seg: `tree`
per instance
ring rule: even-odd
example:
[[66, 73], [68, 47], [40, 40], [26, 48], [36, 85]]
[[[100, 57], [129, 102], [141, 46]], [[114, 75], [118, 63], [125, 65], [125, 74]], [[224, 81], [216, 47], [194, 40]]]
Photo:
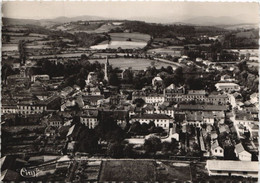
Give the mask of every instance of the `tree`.
[[178, 85], [182, 84], [184, 79], [183, 76], [183, 68], [182, 67], [178, 67], [174, 72], [174, 74], [173, 79], [175, 84]]
[[110, 157], [114, 158], [118, 158], [122, 157], [123, 153], [123, 147], [120, 143], [116, 142], [112, 143], [109, 143], [107, 151], [107, 153]]
[[77, 85], [80, 86], [81, 90], [82, 89], [85, 87], [86, 83], [84, 79], [78, 78], [76, 82]]
[[98, 149], [98, 139], [95, 135], [94, 131], [89, 129], [86, 126], [85, 128], [79, 135], [79, 147], [78, 151], [82, 152], [86, 152], [92, 154], [96, 153]]
[[145, 103], [145, 102], [142, 98], [138, 98], [134, 100], [133, 103], [134, 105], [135, 103], [137, 107], [142, 107]]
[[128, 158], [132, 158], [134, 156], [133, 145], [129, 144], [126, 144], [124, 147], [123, 151], [124, 157]]
[[154, 153], [155, 155], [156, 151], [160, 150], [161, 146], [161, 140], [157, 137], [153, 136], [145, 140], [144, 147], [146, 153]]
[[140, 134], [141, 130], [141, 126], [140, 122], [137, 121], [133, 123], [130, 128], [130, 132], [136, 134]]
[[109, 78], [109, 84], [115, 86], [119, 86], [120, 85], [120, 81], [119, 80], [116, 72], [112, 72]]
[[168, 153], [166, 152], [171, 151], [171, 143], [165, 141], [165, 142], [162, 143], [162, 152], [164, 153]]
[[88, 60], [88, 56], [87, 58], [86, 54], [82, 54], [81, 57], [81, 61], [84, 61]]
[[133, 73], [130, 69], [126, 69], [128, 70], [125, 70], [124, 75], [124, 79], [126, 83], [131, 84], [133, 83]]
[[24, 64], [25, 64], [26, 56], [25, 45], [25, 41], [24, 40], [20, 40], [18, 44], [18, 49], [20, 57], [21, 63]]

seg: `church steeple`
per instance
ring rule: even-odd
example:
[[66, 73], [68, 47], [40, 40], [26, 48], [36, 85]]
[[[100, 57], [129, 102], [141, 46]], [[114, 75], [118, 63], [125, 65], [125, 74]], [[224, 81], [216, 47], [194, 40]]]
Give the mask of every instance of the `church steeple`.
[[107, 55], [106, 59], [105, 68], [104, 74], [105, 72], [104, 80], [108, 81], [108, 72], [109, 60]]

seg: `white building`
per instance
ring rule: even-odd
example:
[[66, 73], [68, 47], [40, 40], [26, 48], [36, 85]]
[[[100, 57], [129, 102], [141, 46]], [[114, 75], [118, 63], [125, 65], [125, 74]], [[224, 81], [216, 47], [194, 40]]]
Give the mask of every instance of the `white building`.
[[244, 149], [243, 145], [240, 143], [236, 145], [235, 148], [235, 152], [236, 156], [240, 159], [238, 160], [245, 161], [251, 161], [252, 157], [252, 155]]
[[209, 176], [238, 176], [247, 177], [258, 178], [258, 163], [257, 161], [253, 162], [243, 162], [239, 161], [221, 160], [207, 160], [206, 165], [206, 169], [208, 170]]
[[130, 119], [130, 123], [133, 123], [137, 121], [141, 123], [141, 124], [145, 123], [149, 124], [150, 122], [154, 122], [155, 126], [157, 127], [161, 127], [165, 130], [169, 130], [170, 124], [173, 123], [173, 119], [170, 117], [166, 115], [162, 114], [143, 114], [141, 115], [133, 116], [131, 120]]
[[43, 81], [47, 81], [51, 79], [50, 78], [49, 75], [32, 75], [31, 77], [31, 81], [34, 82], [37, 80]]
[[154, 104], [158, 106], [158, 105], [162, 104], [165, 100], [165, 98], [163, 94], [151, 94], [145, 97], [145, 102], [148, 104]]
[[227, 92], [238, 91], [240, 90], [240, 86], [238, 84], [234, 83], [219, 83], [215, 84], [215, 86], [216, 87], [218, 91], [223, 91]]
[[224, 149], [223, 148], [219, 146], [219, 144], [217, 140], [215, 140], [211, 146], [211, 152], [212, 156], [219, 157], [224, 157]]

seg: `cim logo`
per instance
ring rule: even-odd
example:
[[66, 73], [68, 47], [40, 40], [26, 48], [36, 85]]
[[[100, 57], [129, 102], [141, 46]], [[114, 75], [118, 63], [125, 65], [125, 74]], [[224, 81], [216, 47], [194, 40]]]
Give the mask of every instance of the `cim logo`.
[[20, 174], [22, 177], [29, 178], [36, 177], [37, 175], [40, 171], [38, 168], [31, 169], [23, 168], [20, 170]]

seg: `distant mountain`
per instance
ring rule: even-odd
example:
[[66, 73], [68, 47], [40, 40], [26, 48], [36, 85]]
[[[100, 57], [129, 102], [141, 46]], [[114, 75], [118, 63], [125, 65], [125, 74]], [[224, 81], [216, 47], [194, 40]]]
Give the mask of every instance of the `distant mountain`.
[[181, 21], [184, 23], [196, 25], [208, 26], [225, 25], [229, 25], [246, 24], [253, 24], [257, 22], [243, 18], [237, 17], [221, 16], [221, 17], [203, 16], [199, 16], [201, 17], [196, 17], [188, 19]]
[[77, 21], [86, 21], [101, 20], [108, 20], [107, 18], [96, 16], [91, 16], [85, 15], [85, 16], [69, 17], [59, 17], [52, 19], [46, 19], [44, 20], [50, 21], [50, 20], [57, 23], [63, 23]]
[[3, 25], [7, 26], [10, 25], [22, 25], [29, 24], [36, 25], [40, 25], [40, 24], [39, 20], [25, 19], [21, 19], [7, 18], [3, 17], [2, 19]]
[[[188, 16], [173, 17], [169, 16], [164, 18], [158, 17], [131, 17], [126, 19], [128, 20], [132, 20], [143, 21], [151, 23], [174, 24], [192, 25], [205, 26], [216, 26], [218, 27], [231, 29], [237, 27], [234, 25], [240, 25], [241, 27], [245, 26], [248, 27], [252, 27], [254, 28], [259, 23], [254, 20], [249, 19], [246, 15], [240, 15], [235, 17], [225, 16], [217, 17], [207, 16], [191, 17], [187, 15]], [[5, 18], [5, 16], [2, 20], [4, 25], [21, 25], [28, 24], [46, 26], [52, 26], [56, 24], [61, 24], [69, 22], [78, 21], [82, 20], [82, 21], [105, 20], [120, 20], [116, 18], [106, 18], [97, 16], [93, 16], [85, 15], [87, 16], [67, 17], [59, 17], [52, 19], [43, 19], [39, 20], [27, 19], [21, 19]]]
[[43, 19], [39, 20], [29, 19], [22, 19], [8, 18], [4, 17], [2, 18], [3, 24], [4, 25], [24, 25], [28, 24], [42, 26], [51, 26], [57, 24], [65, 23], [70, 22], [83, 20], [82, 21], [105, 20], [107, 20], [107, 18], [100, 17], [96, 16], [80, 16], [76, 17], [70, 17], [72, 18], [66, 17], [59, 17], [52, 19]]

